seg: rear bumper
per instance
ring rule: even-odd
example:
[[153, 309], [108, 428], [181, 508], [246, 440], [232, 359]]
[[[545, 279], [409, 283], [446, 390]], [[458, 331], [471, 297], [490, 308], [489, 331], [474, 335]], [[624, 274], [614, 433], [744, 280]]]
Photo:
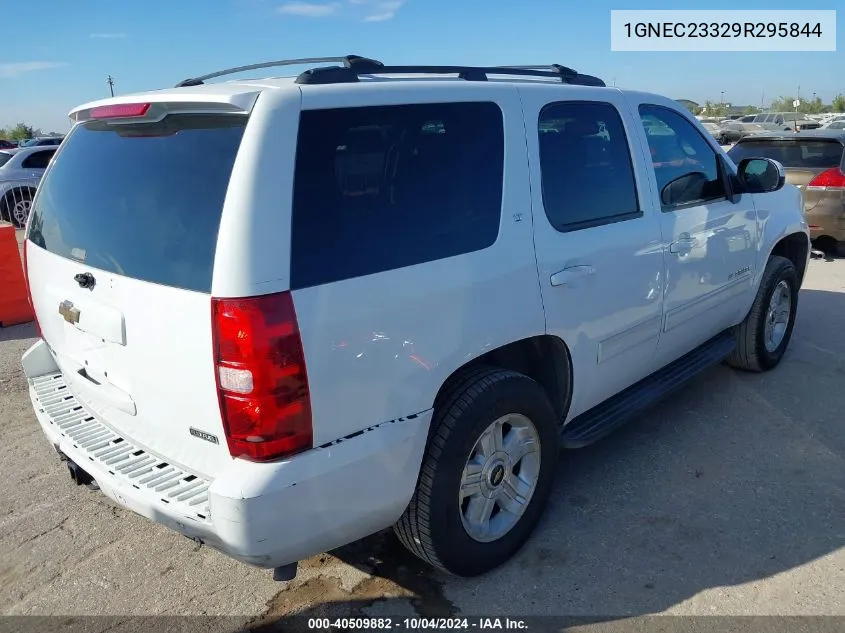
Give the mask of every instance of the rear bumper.
[[838, 191], [825, 191], [819, 192], [805, 193], [805, 216], [810, 229], [810, 234], [812, 239], [824, 236], [831, 237], [839, 241], [845, 241], [845, 193]]
[[102, 419], [83, 407], [69, 390], [42, 340], [25, 353], [23, 362], [38, 423], [51, 445], [93, 476], [103, 493], [122, 506], [248, 564], [268, 568], [285, 565], [357, 540], [393, 524], [405, 509], [415, 487], [431, 416], [431, 411], [377, 425], [359, 435], [308, 451], [287, 461], [259, 464], [236, 459], [213, 479], [189, 472], [134, 444], [130, 438], [121, 437]]

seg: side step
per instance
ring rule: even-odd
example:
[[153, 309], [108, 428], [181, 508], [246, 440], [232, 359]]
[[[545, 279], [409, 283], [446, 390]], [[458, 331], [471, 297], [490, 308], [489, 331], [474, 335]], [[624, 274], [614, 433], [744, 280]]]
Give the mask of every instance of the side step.
[[703, 371], [725, 359], [733, 350], [736, 344], [733, 330], [726, 330], [698, 348], [602, 403], [571, 420], [561, 431], [561, 448], [578, 448], [586, 446], [604, 437], [627, 422], [637, 417], [640, 413], [683, 385]]

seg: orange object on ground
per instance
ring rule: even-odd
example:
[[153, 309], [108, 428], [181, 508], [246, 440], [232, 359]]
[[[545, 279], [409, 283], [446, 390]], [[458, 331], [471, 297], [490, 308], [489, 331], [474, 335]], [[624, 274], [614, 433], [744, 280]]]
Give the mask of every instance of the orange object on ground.
[[18, 243], [14, 226], [10, 223], [0, 222], [0, 326], [4, 327], [34, 321], [34, 315], [29, 300]]

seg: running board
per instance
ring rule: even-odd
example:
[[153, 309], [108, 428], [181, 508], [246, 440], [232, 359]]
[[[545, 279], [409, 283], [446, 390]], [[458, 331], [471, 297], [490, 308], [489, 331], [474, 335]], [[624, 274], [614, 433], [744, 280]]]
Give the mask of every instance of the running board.
[[604, 437], [634, 418], [708, 368], [723, 361], [735, 348], [735, 338], [732, 330], [726, 330], [698, 348], [567, 423], [561, 430], [561, 448], [578, 448], [586, 446]]

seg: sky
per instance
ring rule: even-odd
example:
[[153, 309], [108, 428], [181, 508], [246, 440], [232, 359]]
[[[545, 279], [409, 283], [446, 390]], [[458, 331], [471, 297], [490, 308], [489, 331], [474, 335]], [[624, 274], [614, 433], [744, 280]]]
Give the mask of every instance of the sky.
[[838, 52], [687, 53], [667, 52], [610, 52], [610, 9], [794, 9], [805, 6], [792, 0], [574, 0], [295, 0], [145, 0], [141, 2], [114, 0], [0, 0], [0, 17], [5, 27], [0, 56], [0, 128], [23, 121], [44, 131], [66, 132], [70, 126], [67, 114], [74, 106], [110, 95], [106, 77], [113, 76], [115, 95], [168, 87], [185, 78], [226, 68], [276, 59], [357, 54], [393, 64], [562, 64], [605, 79], [605, 83], [698, 101], [722, 99], [736, 105], [768, 103], [776, 97], [816, 94], [826, 102], [845, 90], [845, 7], [840, 0], [812, 0], [810, 9], [839, 9], [837, 29]]

